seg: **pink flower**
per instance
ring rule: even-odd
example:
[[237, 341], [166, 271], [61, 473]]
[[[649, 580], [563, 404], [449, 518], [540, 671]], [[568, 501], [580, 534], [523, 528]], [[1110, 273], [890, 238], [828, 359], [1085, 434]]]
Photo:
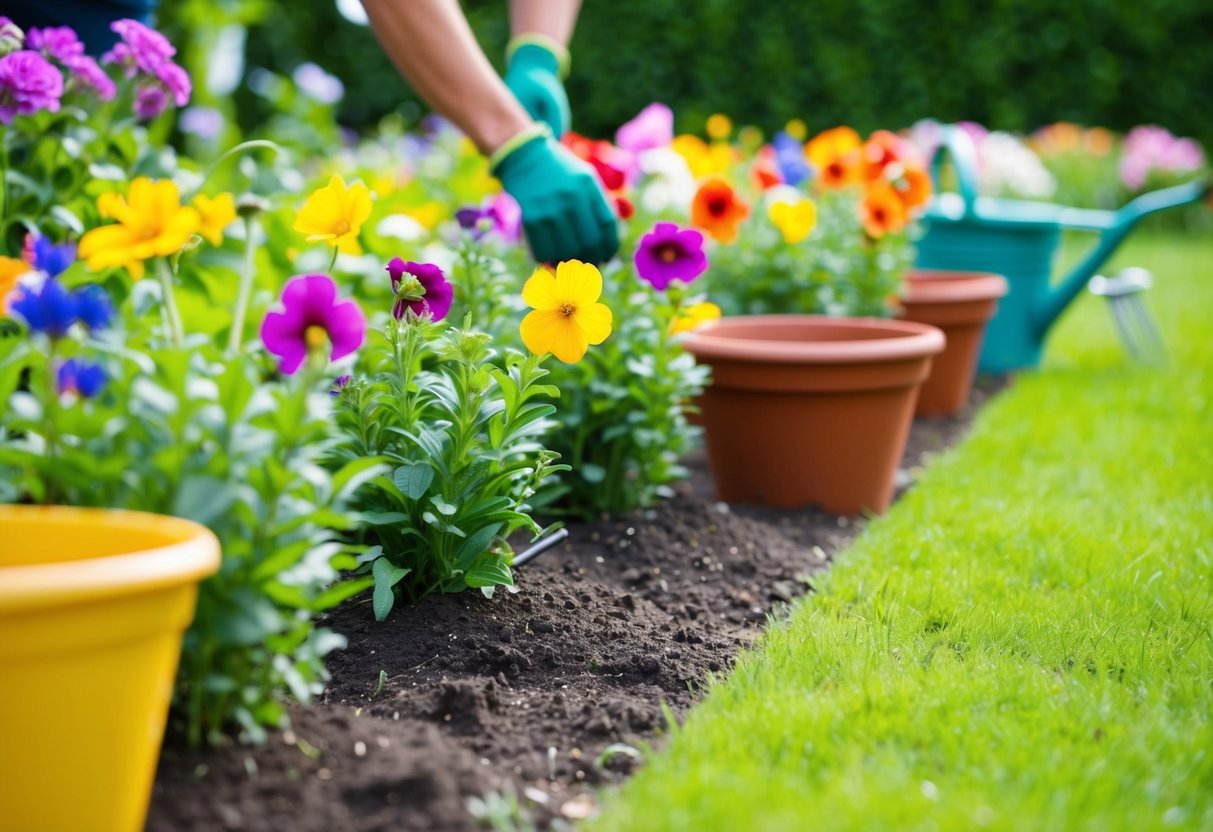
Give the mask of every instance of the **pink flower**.
[[158, 32], [135, 20], [129, 19], [121, 19], [111, 24], [111, 29], [120, 36], [121, 41], [102, 57], [102, 62], [108, 64], [113, 63], [123, 67], [128, 78], [133, 76], [139, 71], [154, 76], [158, 66], [172, 58], [176, 51], [169, 41]]
[[636, 116], [618, 129], [615, 143], [620, 149], [636, 154], [652, 149], [666, 147], [672, 143], [674, 135], [673, 112], [666, 104], [655, 102], [646, 107]]
[[72, 78], [81, 86], [92, 89], [101, 101], [110, 101], [116, 96], [116, 85], [100, 67], [94, 59], [86, 55], [81, 55], [66, 64]]
[[293, 277], [282, 291], [282, 311], [268, 312], [261, 327], [261, 339], [269, 352], [279, 357], [279, 370], [289, 376], [297, 371], [311, 351], [323, 349], [326, 341], [331, 345], [329, 360], [337, 360], [357, 350], [363, 342], [366, 331], [366, 321], [358, 305], [351, 300], [341, 301], [337, 299], [337, 288], [332, 278], [324, 273]]
[[138, 118], [143, 121], [149, 121], [160, 115], [167, 106], [168, 100], [165, 90], [160, 85], [147, 85], [139, 88], [134, 101], [134, 110]]
[[40, 54], [29, 50], [21, 50], [0, 57], [0, 123], [11, 124], [16, 115], [29, 115], [41, 110], [56, 112], [60, 109], [60, 98], [63, 93], [63, 78], [59, 71]]
[[38, 51], [67, 65], [84, 54], [84, 45], [79, 41], [75, 30], [66, 26], [59, 27], [32, 28], [28, 31], [25, 45], [27, 49]]
[[397, 301], [393, 307], [393, 315], [397, 320], [404, 319], [406, 308], [412, 311], [416, 316], [420, 317], [428, 314], [433, 321], [440, 321], [448, 314], [453, 301], [453, 288], [440, 268], [433, 264], [405, 261], [397, 257], [392, 259], [386, 268], [390, 275], [393, 292], [399, 292], [406, 274], [415, 280], [422, 291], [413, 299], [405, 298]]
[[634, 255], [634, 262], [639, 276], [650, 283], [657, 290], [664, 291], [674, 279], [690, 284], [708, 268], [708, 260], [703, 249], [704, 237], [700, 232], [692, 229], [681, 229], [673, 223], [658, 222], [650, 232], [642, 237]]

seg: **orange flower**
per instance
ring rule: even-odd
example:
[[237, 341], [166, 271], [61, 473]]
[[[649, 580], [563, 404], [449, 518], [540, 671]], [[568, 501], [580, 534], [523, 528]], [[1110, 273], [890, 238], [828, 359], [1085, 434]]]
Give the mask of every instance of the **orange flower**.
[[824, 187], [840, 189], [862, 181], [864, 172], [862, 150], [863, 144], [858, 133], [849, 127], [841, 126], [824, 131], [816, 136], [806, 144], [805, 155], [818, 171], [818, 180]]
[[906, 226], [907, 212], [897, 191], [890, 185], [879, 180], [870, 186], [860, 207], [860, 219], [866, 234], [877, 240], [888, 233], [896, 233]]
[[912, 167], [907, 167], [898, 181], [894, 183], [894, 189], [901, 200], [907, 214], [926, 203], [932, 192], [932, 184], [929, 176], [922, 168]]
[[871, 181], [882, 177], [889, 166], [903, 162], [905, 157], [904, 142], [898, 135], [886, 130], [877, 130], [871, 134], [863, 148], [863, 154], [866, 180]]
[[723, 243], [731, 242], [737, 238], [738, 226], [749, 214], [749, 207], [737, 195], [732, 187], [723, 177], [714, 175], [706, 178], [701, 184], [692, 201], [691, 214], [692, 223], [705, 230], [716, 240]]
[[755, 185], [761, 190], [765, 190], [783, 183], [783, 178], [776, 163], [774, 149], [768, 145], [762, 148], [757, 155], [751, 168], [751, 177]]

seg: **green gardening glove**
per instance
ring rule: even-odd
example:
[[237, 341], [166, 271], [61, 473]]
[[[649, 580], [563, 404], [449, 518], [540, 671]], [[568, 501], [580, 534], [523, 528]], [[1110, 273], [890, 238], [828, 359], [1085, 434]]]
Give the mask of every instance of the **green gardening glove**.
[[604, 263], [614, 255], [618, 247], [617, 221], [593, 169], [575, 156], [552, 137], [545, 127], [537, 125], [535, 129], [526, 131], [508, 142], [494, 154], [491, 163], [493, 174], [500, 179], [504, 188], [518, 203], [521, 209], [523, 227], [535, 260], [541, 263], [558, 263], [572, 258], [590, 263]]
[[535, 36], [521, 36], [513, 40], [508, 51], [508, 67], [504, 79], [507, 86], [532, 119], [546, 123], [558, 139], [569, 129], [571, 120], [569, 101], [561, 80], [563, 64], [567, 64], [567, 53], [557, 42]]

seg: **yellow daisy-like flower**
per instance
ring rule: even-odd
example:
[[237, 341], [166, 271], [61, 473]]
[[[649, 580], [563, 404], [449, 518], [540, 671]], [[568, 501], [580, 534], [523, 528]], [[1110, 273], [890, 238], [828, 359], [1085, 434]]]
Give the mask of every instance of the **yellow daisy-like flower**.
[[200, 216], [195, 208], [181, 205], [178, 188], [172, 180], [153, 180], [142, 177], [132, 181], [127, 199], [111, 192], [98, 197], [98, 209], [103, 217], [115, 219], [118, 223], [95, 228], [86, 233], [79, 243], [78, 254], [90, 270], [97, 271], [116, 266], [125, 267], [134, 281], [142, 278], [145, 270], [144, 261], [157, 256], [169, 256], [179, 251], [199, 228]]
[[232, 194], [224, 192], [213, 198], [200, 194], [190, 204], [199, 212], [200, 222], [198, 232], [213, 245], [218, 246], [222, 243], [224, 229], [236, 219], [235, 201]]
[[333, 175], [328, 185], [315, 191], [308, 197], [293, 226], [295, 231], [305, 234], [308, 242], [324, 242], [337, 248], [344, 253], [357, 255], [363, 252], [357, 239], [362, 227], [369, 217], [372, 210], [372, 204], [368, 187], [359, 182], [348, 188], [341, 176]]
[[535, 354], [551, 353], [564, 363], [575, 363], [583, 357], [589, 345], [601, 344], [612, 331], [612, 312], [606, 305], [598, 302], [602, 289], [602, 275], [595, 266], [574, 260], [559, 263], [554, 274], [543, 268], [536, 269], [523, 288], [522, 297], [533, 310], [523, 318], [520, 331], [524, 344]]
[[732, 131], [733, 125], [731, 120], [728, 116], [718, 113], [708, 117], [706, 124], [706, 131], [709, 137], [717, 141], [722, 141], [727, 139]]
[[670, 333], [675, 334], [694, 330], [705, 324], [719, 319], [722, 313], [720, 307], [710, 302], [703, 302], [689, 306], [683, 310], [681, 315], [671, 324]]
[[19, 277], [31, 271], [31, 267], [22, 260], [0, 256], [0, 315], [8, 312], [8, 295], [16, 288]]
[[807, 199], [801, 199], [794, 202], [779, 201], [771, 204], [768, 209], [768, 214], [772, 222], [781, 232], [786, 243], [794, 245], [807, 238], [816, 225], [817, 212], [815, 203]]
[[701, 178], [716, 173], [724, 173], [730, 170], [736, 160], [736, 150], [726, 143], [716, 141], [710, 145], [697, 136], [684, 134], [674, 138], [670, 147], [684, 158], [695, 179]]

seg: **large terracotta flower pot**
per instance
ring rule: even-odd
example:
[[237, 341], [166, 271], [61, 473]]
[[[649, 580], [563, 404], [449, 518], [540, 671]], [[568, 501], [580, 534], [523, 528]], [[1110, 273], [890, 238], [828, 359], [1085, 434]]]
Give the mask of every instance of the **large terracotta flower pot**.
[[198, 580], [218, 570], [220, 545], [207, 528], [179, 519], [135, 512], [0, 505], [0, 828], [7, 830], [89, 830], [93, 832], [134, 832], [143, 828], [183, 635], [194, 614]]
[[897, 320], [796, 315], [730, 316], [692, 333], [685, 346], [700, 361], [712, 366], [713, 382], [701, 398], [708, 455], [719, 499], [730, 502], [756, 502], [787, 509], [816, 504], [834, 513], [884, 512], [890, 502], [895, 475], [910, 428], [918, 385], [927, 377], [932, 356], [944, 348], [944, 335], [932, 326]]
[[947, 343], [944, 351], [933, 359], [930, 375], [920, 388], [915, 415], [937, 417], [952, 416], [968, 401], [987, 322], [994, 316], [999, 298], [1007, 294], [1008, 282], [999, 275], [975, 272], [918, 270], [908, 275], [901, 300], [904, 320], [937, 326], [945, 333]]

